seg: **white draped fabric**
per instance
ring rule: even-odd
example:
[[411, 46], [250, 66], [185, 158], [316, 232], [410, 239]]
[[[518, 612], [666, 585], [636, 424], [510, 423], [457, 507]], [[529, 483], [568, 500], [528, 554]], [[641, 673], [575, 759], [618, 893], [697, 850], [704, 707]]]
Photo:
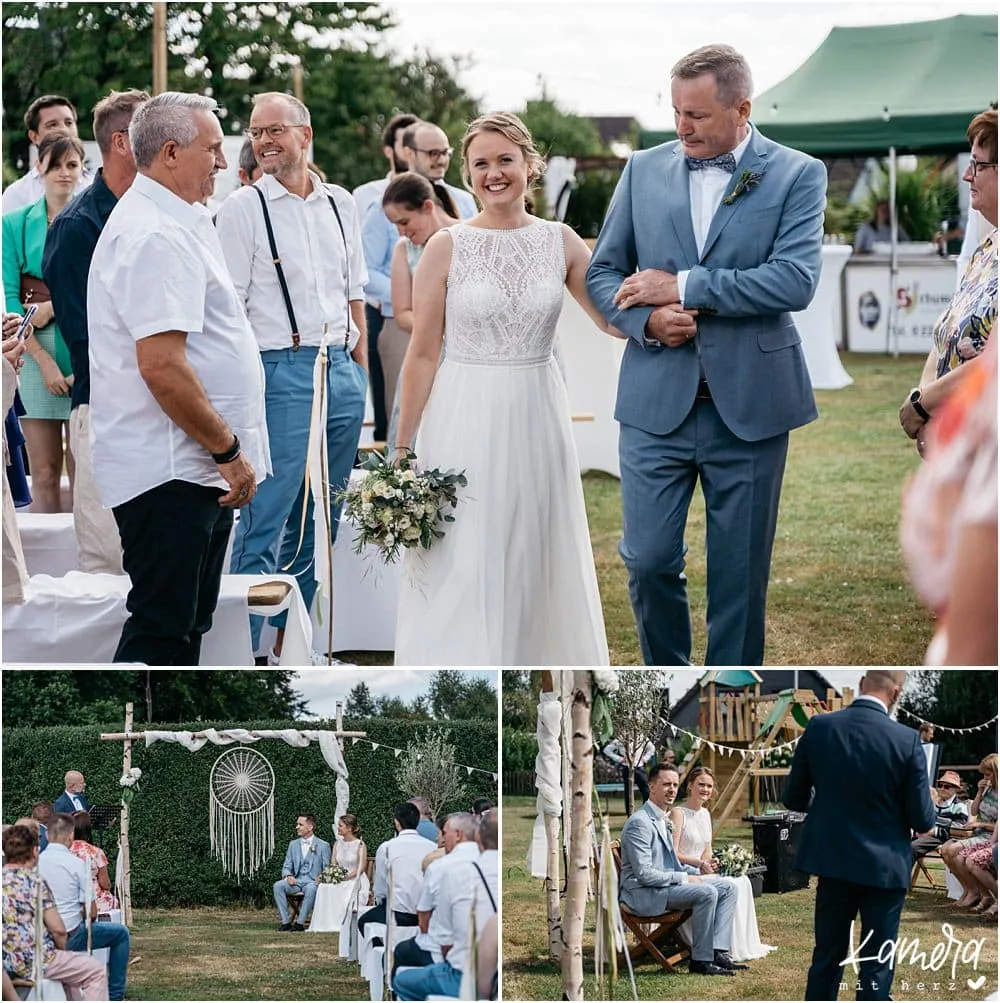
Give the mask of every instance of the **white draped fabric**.
[[558, 694], [542, 692], [538, 706], [536, 732], [538, 748], [535, 765], [537, 796], [537, 812], [529, 854], [530, 873], [535, 877], [546, 878], [547, 851], [544, 815], [561, 817], [563, 810], [561, 728], [562, 712]]

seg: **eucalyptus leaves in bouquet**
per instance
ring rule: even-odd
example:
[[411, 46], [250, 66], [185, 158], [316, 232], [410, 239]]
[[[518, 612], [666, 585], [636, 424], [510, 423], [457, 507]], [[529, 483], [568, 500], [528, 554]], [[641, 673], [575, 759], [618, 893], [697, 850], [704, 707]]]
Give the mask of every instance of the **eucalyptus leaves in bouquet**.
[[743, 877], [754, 863], [754, 857], [751, 851], [737, 843], [732, 843], [713, 850], [713, 856], [719, 863], [719, 874], [724, 877]]
[[344, 503], [347, 518], [356, 525], [355, 552], [360, 554], [368, 544], [375, 546], [383, 563], [392, 564], [398, 559], [402, 550], [416, 548], [430, 549], [434, 542], [444, 536], [444, 524], [455, 521], [451, 511], [458, 506], [458, 489], [468, 484], [464, 471], [418, 470], [415, 465], [416, 455], [409, 451], [393, 460], [387, 448], [368, 455], [361, 467], [366, 474], [359, 484], [351, 485], [336, 497]]

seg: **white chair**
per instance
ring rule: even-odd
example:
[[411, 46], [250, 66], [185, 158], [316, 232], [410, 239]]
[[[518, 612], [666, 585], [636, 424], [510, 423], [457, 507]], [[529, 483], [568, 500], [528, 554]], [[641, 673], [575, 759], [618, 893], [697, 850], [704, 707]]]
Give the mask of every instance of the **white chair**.
[[34, 985], [31, 986], [26, 995], [20, 998], [30, 1001], [41, 1000], [47, 1001], [64, 1001], [68, 999], [63, 984], [58, 981], [43, 979], [41, 991], [41, 996], [39, 996]]
[[358, 948], [358, 958], [359, 964], [364, 972], [368, 955], [372, 948], [372, 940], [379, 939], [384, 942], [386, 934], [386, 925], [370, 922], [366, 924], [363, 933], [359, 931]]
[[366, 960], [362, 967], [362, 976], [368, 981], [370, 990], [370, 1000], [377, 1003], [383, 999], [384, 985], [385, 981], [384, 966], [385, 950], [384, 946], [377, 946], [369, 949], [366, 955]]

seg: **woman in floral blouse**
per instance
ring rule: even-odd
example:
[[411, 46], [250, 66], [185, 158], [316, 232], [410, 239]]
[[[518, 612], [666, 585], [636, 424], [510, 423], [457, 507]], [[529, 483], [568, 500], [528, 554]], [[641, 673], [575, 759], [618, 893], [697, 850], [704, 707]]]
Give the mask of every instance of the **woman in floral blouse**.
[[36, 910], [40, 897], [43, 911], [42, 956], [42, 971], [46, 979], [62, 982], [70, 999], [107, 1000], [109, 992], [105, 966], [85, 953], [63, 951], [67, 937], [65, 927], [46, 884], [37, 871], [38, 841], [33, 831], [25, 825], [13, 825], [3, 833], [4, 864], [2, 881], [3, 897], [3, 967], [11, 978], [33, 979], [35, 963], [35, 926]]
[[970, 261], [960, 286], [947, 309], [937, 322], [933, 336], [934, 344], [925, 363], [919, 384], [904, 401], [899, 413], [900, 423], [908, 436], [917, 440], [918, 448], [923, 453], [925, 424], [951, 393], [959, 369], [982, 353], [997, 317], [998, 261], [997, 238], [998, 208], [997, 147], [998, 140], [997, 110], [991, 109], [975, 116], [966, 132], [972, 147], [972, 156], [963, 178], [970, 186], [970, 203], [992, 226], [992, 231], [980, 244]]
[[108, 870], [108, 858], [100, 847], [93, 845], [92, 824], [90, 815], [86, 812], [74, 813], [75, 832], [70, 849], [72, 854], [85, 861], [89, 866], [94, 889], [94, 897], [99, 913], [107, 913], [118, 908], [117, 901], [111, 891], [111, 885]]

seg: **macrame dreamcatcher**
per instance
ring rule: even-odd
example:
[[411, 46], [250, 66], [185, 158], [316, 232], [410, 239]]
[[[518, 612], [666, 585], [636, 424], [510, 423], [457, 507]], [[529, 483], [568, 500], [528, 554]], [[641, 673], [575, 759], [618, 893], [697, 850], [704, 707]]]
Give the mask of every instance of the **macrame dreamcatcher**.
[[259, 870], [274, 851], [275, 841], [274, 803], [275, 777], [271, 763], [260, 753], [245, 746], [225, 751], [216, 761], [210, 774], [210, 837], [212, 854], [220, 859], [224, 873], [235, 874], [238, 883], [243, 876], [250, 877]]

